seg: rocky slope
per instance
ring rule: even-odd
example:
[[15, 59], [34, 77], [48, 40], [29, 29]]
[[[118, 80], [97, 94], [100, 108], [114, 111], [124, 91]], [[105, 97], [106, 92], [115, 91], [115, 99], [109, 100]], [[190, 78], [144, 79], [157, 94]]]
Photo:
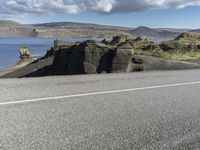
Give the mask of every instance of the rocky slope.
[[178, 51], [178, 50], [183, 52], [186, 51], [200, 51], [200, 34], [198, 33], [186, 32], [188, 33], [183, 33], [173, 40], [168, 42], [165, 42], [161, 44], [161, 48], [166, 51], [170, 51], [168, 50], [174, 51]]
[[175, 41], [183, 44], [189, 45], [193, 44], [198, 45], [200, 44], [200, 34], [198, 33], [186, 32], [188, 33], [184, 33], [179, 36], [175, 39]]

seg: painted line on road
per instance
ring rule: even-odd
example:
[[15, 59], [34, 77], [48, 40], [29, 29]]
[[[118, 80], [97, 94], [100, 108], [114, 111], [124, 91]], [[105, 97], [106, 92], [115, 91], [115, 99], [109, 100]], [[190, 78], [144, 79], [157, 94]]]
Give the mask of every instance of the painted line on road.
[[70, 95], [60, 96], [53, 97], [39, 98], [23, 100], [14, 101], [6, 102], [2, 102], [1, 101], [0, 106], [2, 105], [6, 105], [17, 104], [26, 103], [42, 101], [54, 100], [70, 98], [74, 98], [90, 96], [99, 95], [109, 94], [118, 93], [134, 91], [148, 90], [151, 89], [165, 88], [169, 87], [184, 86], [189, 85], [200, 84], [200, 81], [196, 81], [194, 82], [190, 82], [180, 83], [172, 84], [162, 85], [152, 86], [136, 88], [125, 89], [117, 90], [105, 91], [99, 92], [95, 92], [79, 94]]

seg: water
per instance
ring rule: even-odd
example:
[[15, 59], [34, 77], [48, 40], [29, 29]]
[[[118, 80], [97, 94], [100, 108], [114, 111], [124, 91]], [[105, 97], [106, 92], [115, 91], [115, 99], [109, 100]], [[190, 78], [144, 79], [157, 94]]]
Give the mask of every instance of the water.
[[[0, 37], [0, 69], [16, 64], [16, 62], [20, 60], [19, 55], [19, 49], [21, 45], [25, 45], [29, 47], [31, 50], [33, 55], [38, 58], [44, 55], [48, 49], [53, 46], [53, 43], [55, 39], [51, 38], [25, 38], [5, 37]], [[72, 39], [66, 38], [68, 39], [58, 39], [61, 40], [72, 42], [77, 41], [83, 41], [87, 39]]]
[[175, 37], [161, 38], [153, 37], [155, 38], [148, 38], [149, 41], [153, 41], [154, 42], [159, 43], [167, 41], [174, 40], [175, 38]]

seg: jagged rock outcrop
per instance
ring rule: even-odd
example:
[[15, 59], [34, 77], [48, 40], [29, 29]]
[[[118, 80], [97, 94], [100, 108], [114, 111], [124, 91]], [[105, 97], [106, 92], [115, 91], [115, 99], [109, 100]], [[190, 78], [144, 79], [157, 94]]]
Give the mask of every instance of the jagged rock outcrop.
[[19, 51], [20, 55], [20, 61], [32, 61], [33, 59], [33, 57], [31, 51], [28, 47], [24, 46], [21, 46]]
[[134, 51], [140, 50], [145, 51], [151, 50], [158, 49], [160, 48], [160, 44], [159, 43], [155, 43], [147, 40], [148, 39], [144, 39], [140, 37], [132, 38], [130, 38], [126, 35], [122, 35], [114, 37], [113, 38], [110, 42], [105, 39], [102, 41], [101, 42], [106, 45], [111, 46], [118, 46], [118, 47], [123, 45], [124, 47], [125, 45], [126, 49], [134, 49]]
[[124, 50], [128, 50], [132, 51], [133, 49], [133, 48], [130, 43], [126, 41], [127, 42], [123, 42], [118, 45], [117, 46], [118, 49]]
[[48, 57], [53, 57], [56, 53], [56, 51], [69, 48], [70, 47], [76, 44], [78, 44], [78, 42], [76, 43], [71, 42], [67, 42], [59, 40], [55, 40], [54, 42], [54, 46], [52, 47], [48, 50], [47, 51], [46, 55], [45, 53], [45, 58]]
[[143, 39], [139, 37], [135, 38], [137, 39], [129, 39], [128, 41], [133, 48], [137, 51], [138, 50], [146, 51], [150, 51], [161, 47], [160, 46], [158, 43], [156, 43], [148, 41], [145, 39]]
[[110, 43], [110, 41], [108, 41], [105, 39], [104, 38], [101, 42], [106, 45], [109, 45]]
[[40, 69], [27, 75], [28, 76], [34, 76], [55, 75], [66, 75], [85, 74], [102, 73], [125, 72], [130, 72], [132, 71], [129, 64], [133, 62], [131, 60], [133, 56], [133, 50], [130, 44], [128, 43], [123, 43], [118, 46], [110, 46], [90, 40], [91, 41], [86, 41], [81, 43], [72, 45], [73, 46], [62, 48], [64, 47], [60, 47], [60, 49], [55, 52], [54, 59], [52, 65]]
[[129, 38], [129, 36], [125, 35], [120, 35], [113, 37], [113, 38], [110, 42], [109, 44], [112, 45], [116, 45], [122, 43], [122, 42], [126, 42]]
[[54, 43], [54, 48], [55, 50], [64, 49], [68, 48], [74, 45], [76, 43], [71, 42], [67, 42], [59, 40], [55, 40]]

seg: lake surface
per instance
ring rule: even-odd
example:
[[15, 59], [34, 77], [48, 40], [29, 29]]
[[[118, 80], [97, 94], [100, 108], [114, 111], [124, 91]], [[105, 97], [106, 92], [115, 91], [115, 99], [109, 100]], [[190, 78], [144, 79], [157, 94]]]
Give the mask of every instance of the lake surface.
[[[25, 45], [29, 47], [35, 57], [40, 57], [44, 55], [47, 51], [51, 47], [53, 46], [54, 38], [25, 38], [5, 37], [0, 37], [0, 69], [16, 64], [16, 62], [20, 60], [19, 56], [19, 49], [21, 45]], [[87, 39], [72, 39], [66, 38], [68, 39], [58, 39], [61, 40], [72, 42], [77, 41], [83, 41]]]

